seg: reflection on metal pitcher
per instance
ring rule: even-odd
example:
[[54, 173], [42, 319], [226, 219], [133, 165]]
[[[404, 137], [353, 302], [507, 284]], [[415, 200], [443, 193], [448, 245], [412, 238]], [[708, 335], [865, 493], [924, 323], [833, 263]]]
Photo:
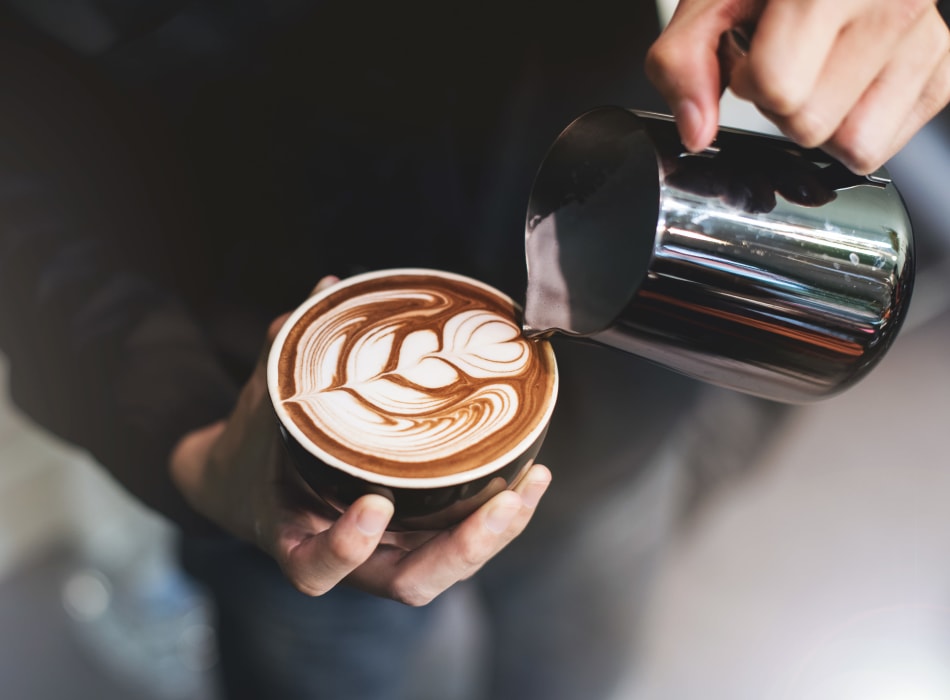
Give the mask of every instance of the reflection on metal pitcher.
[[893, 340], [907, 311], [913, 280], [912, 230], [900, 196], [884, 170], [867, 177], [855, 175], [821, 151], [801, 149], [785, 139], [723, 129], [712, 147], [701, 154], [684, 153], [670, 117], [608, 107], [583, 114], [559, 136], [539, 170], [528, 207], [526, 239], [528, 274], [524, 324], [528, 336], [560, 332], [620, 348], [697, 378], [775, 400], [802, 402], [829, 396], [852, 385], [878, 362]]

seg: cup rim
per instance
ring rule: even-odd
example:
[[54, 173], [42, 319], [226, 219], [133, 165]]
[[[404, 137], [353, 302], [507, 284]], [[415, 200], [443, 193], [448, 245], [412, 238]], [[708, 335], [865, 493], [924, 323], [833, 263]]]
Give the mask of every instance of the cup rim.
[[435, 276], [475, 286], [511, 304], [518, 310], [521, 306], [501, 290], [469, 276], [442, 270], [419, 267], [400, 267], [376, 270], [353, 275], [309, 297], [294, 310], [282, 325], [268, 351], [267, 368], [267, 386], [271, 404], [282, 426], [303, 449], [317, 459], [350, 475], [377, 485], [393, 488], [434, 488], [454, 486], [489, 475], [510, 463], [530, 448], [546, 429], [555, 408], [559, 386], [559, 373], [552, 346], [549, 341], [540, 341], [553, 373], [553, 381], [549, 399], [543, 413], [535, 426], [515, 445], [497, 458], [477, 467], [448, 475], [432, 477], [409, 477], [380, 474], [348, 463], [323, 449], [305, 435], [286, 413], [279, 398], [278, 368], [280, 352], [292, 328], [309, 309], [327, 297], [343, 289], [369, 280], [400, 275]]

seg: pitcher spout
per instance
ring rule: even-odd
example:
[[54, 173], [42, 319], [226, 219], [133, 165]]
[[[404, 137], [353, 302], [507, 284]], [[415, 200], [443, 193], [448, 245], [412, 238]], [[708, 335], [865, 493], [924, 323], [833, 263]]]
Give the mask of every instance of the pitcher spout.
[[529, 340], [544, 340], [548, 339], [557, 333], [558, 329], [541, 329], [535, 328], [523, 322], [522, 327], [522, 336]]

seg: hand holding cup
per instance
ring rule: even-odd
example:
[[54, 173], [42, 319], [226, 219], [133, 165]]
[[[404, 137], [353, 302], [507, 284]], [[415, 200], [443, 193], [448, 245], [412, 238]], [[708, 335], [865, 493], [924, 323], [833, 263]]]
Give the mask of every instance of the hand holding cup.
[[[170, 461], [173, 479], [194, 508], [233, 535], [257, 545], [274, 558], [292, 584], [307, 595], [321, 595], [342, 582], [411, 605], [426, 604], [459, 580], [469, 577], [524, 530], [552, 475], [543, 465], [530, 466], [517, 484], [496, 494], [450, 529], [398, 534], [386, 531], [393, 513], [393, 502], [378, 494], [361, 495], [340, 513], [330, 509], [306, 486], [288, 456], [267, 391], [265, 352], [229, 419], [192, 432], [179, 441]], [[286, 315], [272, 323], [267, 348], [286, 319]], [[335, 278], [326, 278], [314, 291], [318, 294], [337, 283]]]

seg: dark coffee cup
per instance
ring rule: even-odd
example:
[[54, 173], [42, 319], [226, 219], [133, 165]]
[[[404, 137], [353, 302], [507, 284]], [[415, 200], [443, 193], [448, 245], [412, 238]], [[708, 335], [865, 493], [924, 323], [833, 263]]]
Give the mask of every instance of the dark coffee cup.
[[318, 496], [339, 513], [363, 494], [378, 493], [390, 499], [396, 507], [390, 530], [442, 529], [458, 523], [498, 492], [515, 484], [538, 454], [557, 398], [558, 375], [553, 351], [546, 341], [527, 340], [521, 335], [520, 310], [510, 297], [479, 281], [443, 271], [409, 268], [377, 271], [351, 277], [305, 301], [287, 320], [272, 345], [268, 363], [268, 386], [283, 438], [298, 472]]

